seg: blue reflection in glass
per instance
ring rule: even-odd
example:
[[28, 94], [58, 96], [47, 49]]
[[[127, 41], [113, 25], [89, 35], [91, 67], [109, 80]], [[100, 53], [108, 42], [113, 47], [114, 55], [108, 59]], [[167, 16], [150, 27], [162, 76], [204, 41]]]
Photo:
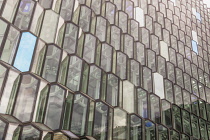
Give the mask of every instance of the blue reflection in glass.
[[193, 51], [197, 53], [198, 55], [198, 51], [197, 42], [193, 40], [192, 40], [192, 47]]
[[200, 21], [201, 21], [201, 17], [200, 13], [196, 12], [196, 18]]
[[23, 72], [25, 71], [29, 71], [29, 70], [31, 63], [32, 58], [37, 38], [35, 36], [28, 32], [23, 32], [21, 38], [20, 43], [18, 49], [15, 59], [13, 66], [17, 68], [18, 69]]

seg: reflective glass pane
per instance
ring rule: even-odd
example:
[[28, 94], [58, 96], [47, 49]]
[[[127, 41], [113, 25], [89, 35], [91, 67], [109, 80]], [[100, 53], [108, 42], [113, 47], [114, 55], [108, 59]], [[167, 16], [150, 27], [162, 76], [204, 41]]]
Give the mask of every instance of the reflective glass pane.
[[154, 122], [159, 123], [160, 123], [160, 116], [161, 118], [160, 113], [160, 100], [157, 96], [153, 95], [150, 95], [150, 109], [151, 113], [150, 111], [151, 117], [151, 118]]
[[118, 79], [115, 75], [111, 74], [108, 74], [107, 83], [107, 87], [106, 98], [106, 102], [113, 106], [117, 106], [118, 104], [118, 97], [119, 99], [118, 95], [119, 85]]
[[117, 69], [116, 74], [122, 79], [126, 79], [127, 65], [126, 67], [127, 63], [127, 56], [121, 52], [117, 52]]
[[71, 56], [70, 59], [68, 71], [67, 82], [66, 86], [69, 88], [74, 91], [79, 91], [81, 76], [82, 66], [83, 62], [82, 61], [79, 57], [75, 56]]
[[162, 117], [161, 115], [162, 119], [161, 117], [162, 121], [162, 125], [163, 124], [169, 128], [173, 127], [172, 126], [172, 118], [171, 114], [172, 116], [171, 112], [172, 114], [171, 109], [171, 105], [168, 101], [162, 100]]
[[28, 32], [24, 32], [21, 37], [20, 44], [19, 44], [17, 52], [13, 66], [17, 68], [18, 69], [23, 72], [25, 71], [29, 71], [30, 69], [32, 58], [33, 55], [36, 42], [36, 38], [37, 39], [35, 36]]
[[3, 140], [5, 133], [6, 127], [6, 123], [0, 120], [0, 140]]
[[88, 105], [88, 99], [82, 95], [80, 94], [76, 94], [74, 98], [73, 113], [72, 112], [71, 126], [70, 130], [74, 133], [80, 136], [80, 135], [84, 135], [85, 131], [86, 121]]
[[103, 43], [101, 49], [101, 60], [100, 67], [107, 72], [111, 71], [112, 59], [112, 47], [110, 45]]
[[[0, 64], [0, 93], [1, 91], [1, 89], [4, 84], [5, 77], [7, 73], [7, 70], [5, 66], [4, 68], [4, 66]], [[1, 98], [1, 93], [0, 95]]]
[[[6, 83], [4, 84], [6, 84], [4, 88], [4, 91], [2, 91], [1, 99], [0, 104], [0, 113], [6, 113], [7, 109], [8, 106], [11, 100], [10, 99], [10, 95], [12, 94], [12, 90], [14, 93], [14, 91], [16, 92], [18, 85], [19, 79], [20, 78], [16, 79], [17, 78], [19, 73], [16, 72], [12, 70], [10, 70], [8, 74]], [[14, 86], [11, 86], [12, 85]]]
[[145, 118], [149, 117], [148, 116], [148, 101], [147, 92], [144, 90], [140, 88], [138, 88], [137, 91], [137, 97], [138, 107], [137, 105], [138, 110], [137, 110], [139, 115]]
[[90, 34], [86, 34], [85, 39], [84, 49], [83, 54], [83, 59], [87, 61], [89, 63], [94, 63], [95, 59], [96, 45], [96, 37]]
[[145, 140], [156, 140], [156, 127], [154, 123], [148, 120], [146, 120], [145, 123]]
[[48, 99], [46, 107], [47, 107], [46, 110], [45, 119], [44, 123], [49, 127], [54, 130], [60, 128], [60, 124], [61, 120], [60, 120], [62, 116], [62, 111], [64, 106], [63, 101], [64, 103], [65, 91], [65, 90], [60, 87], [56, 85], [54, 85], [50, 87], [50, 91], [48, 97]]
[[167, 128], [162, 125], [158, 125], [158, 129], [157, 127], [158, 131], [159, 140], [164, 140], [169, 139], [169, 133]]
[[114, 117], [113, 132], [113, 139], [118, 140], [126, 140], [127, 136], [127, 113], [122, 110], [119, 108], [115, 108], [114, 111]]
[[[48, 43], [53, 43], [55, 39], [55, 35], [57, 30], [58, 20], [59, 17], [58, 14], [57, 14], [51, 10], [46, 10], [44, 16], [44, 18], [41, 30], [40, 37], [45, 41]], [[46, 0], [41, 0], [44, 1]]]
[[17, 14], [15, 18], [14, 26], [15, 24], [18, 27], [23, 30], [27, 30], [29, 26], [31, 19], [34, 7], [35, 2], [31, 0], [21, 0]]
[[101, 102], [96, 102], [95, 110], [94, 123], [93, 133], [93, 137], [99, 140], [106, 140], [107, 138], [107, 133], [108, 123], [107, 125], [108, 117], [108, 106]]
[[47, 54], [46, 52], [44, 67], [42, 77], [49, 81], [50, 82], [55, 82], [57, 78], [57, 75], [59, 67], [61, 52], [60, 48], [57, 47], [53, 45], [49, 45], [47, 48]]
[[88, 32], [90, 27], [91, 16], [91, 12], [92, 12], [90, 8], [89, 10], [89, 8], [85, 6], [81, 6], [81, 10], [79, 18], [79, 26], [86, 32]]
[[65, 19], [63, 20], [67, 20], [67, 21], [71, 20], [73, 9], [75, 4], [75, 0], [63, 0], [62, 2], [61, 11], [60, 15]]
[[[0, 32], [0, 46], [2, 44], [2, 41], [4, 37], [5, 34], [6, 36], [5, 32], [7, 28], [7, 23], [0, 19], [0, 27], [1, 25]], [[0, 8], [1, 6], [1, 0], [0, 2]], [[0, 48], [1, 48], [2, 47], [0, 47]]]
[[198, 55], [198, 51], [197, 42], [193, 40], [192, 40], [192, 47], [193, 51], [197, 53]]
[[68, 95], [65, 102], [65, 108], [63, 121], [62, 126], [63, 129], [68, 130], [70, 126], [69, 127], [70, 123], [70, 120], [72, 112], [73, 101], [73, 97], [74, 97], [72, 93], [68, 92]]
[[28, 75], [23, 75], [22, 78], [18, 93], [17, 92], [17, 97], [16, 102], [14, 107], [14, 111], [13, 115], [17, 118], [23, 122], [30, 121], [31, 121], [33, 112], [34, 110], [34, 106], [37, 94], [38, 89], [39, 81], [31, 75], [27, 74]]
[[68, 23], [66, 26], [64, 37], [63, 49], [67, 51], [67, 52], [71, 54], [71, 53], [75, 53], [76, 52], [76, 48], [78, 36], [78, 30], [79, 30], [78, 26], [77, 26], [72, 23]]
[[97, 67], [93, 65], [91, 65], [90, 68], [89, 78], [88, 87], [88, 96], [89, 94], [92, 98], [96, 99], [99, 99], [100, 95], [101, 79], [101, 69], [100, 69]]
[[12, 63], [14, 56], [14, 54], [16, 50], [18, 44], [20, 33], [18, 30], [11, 26], [10, 27], [7, 37], [6, 41], [4, 45], [1, 57], [1, 61], [2, 60], [10, 64]]
[[5, 139], [7, 140], [11, 139], [12, 140], [18, 140], [18, 137], [20, 133], [20, 126], [17, 125], [19, 124], [9, 124], [7, 132]]
[[12, 22], [13, 18], [14, 18], [15, 12], [17, 8], [19, 0], [9, 0], [11, 1], [6, 1], [6, 3], [4, 7], [4, 12], [3, 10], [2, 17], [3, 17], [9, 21]]
[[32, 126], [30, 125], [26, 126], [24, 126], [22, 131], [21, 140], [31, 140], [29, 139], [34, 140], [40, 140], [40, 132]]
[[142, 129], [143, 131], [142, 126], [142, 119], [135, 115], [130, 115], [130, 140], [140, 140], [144, 139], [142, 137]]

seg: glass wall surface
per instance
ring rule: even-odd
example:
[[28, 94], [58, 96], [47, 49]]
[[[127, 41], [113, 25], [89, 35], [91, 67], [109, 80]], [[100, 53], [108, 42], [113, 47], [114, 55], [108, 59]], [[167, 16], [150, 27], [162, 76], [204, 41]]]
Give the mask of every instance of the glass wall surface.
[[210, 140], [210, 135], [210, 19], [210, 8], [205, 4], [205, 0], [0, 0], [0, 140], [61, 140], [80, 139], [113, 140]]

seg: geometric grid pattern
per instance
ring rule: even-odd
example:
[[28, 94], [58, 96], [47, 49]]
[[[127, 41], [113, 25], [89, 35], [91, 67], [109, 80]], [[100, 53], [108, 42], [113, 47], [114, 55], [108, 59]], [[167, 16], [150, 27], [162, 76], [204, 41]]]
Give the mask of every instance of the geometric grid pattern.
[[0, 0], [0, 140], [68, 140], [72, 139], [107, 140], [210, 140], [210, 79], [209, 75], [210, 57], [210, 10], [201, 0], [71, 0]]

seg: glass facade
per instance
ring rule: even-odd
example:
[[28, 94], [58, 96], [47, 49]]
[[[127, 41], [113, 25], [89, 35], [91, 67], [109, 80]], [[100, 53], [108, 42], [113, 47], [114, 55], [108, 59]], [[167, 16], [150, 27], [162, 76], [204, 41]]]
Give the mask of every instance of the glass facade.
[[202, 0], [0, 0], [0, 140], [68, 140], [72, 139], [91, 140], [210, 140], [210, 134], [210, 10]]

